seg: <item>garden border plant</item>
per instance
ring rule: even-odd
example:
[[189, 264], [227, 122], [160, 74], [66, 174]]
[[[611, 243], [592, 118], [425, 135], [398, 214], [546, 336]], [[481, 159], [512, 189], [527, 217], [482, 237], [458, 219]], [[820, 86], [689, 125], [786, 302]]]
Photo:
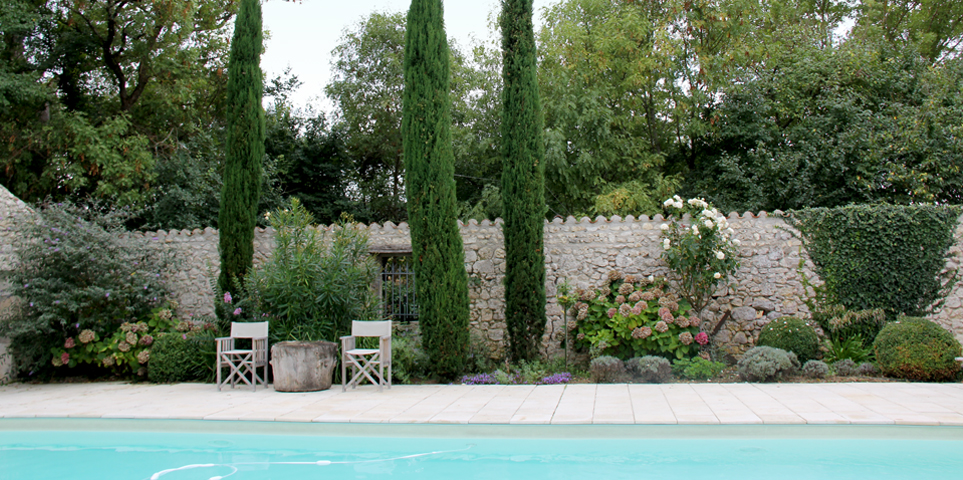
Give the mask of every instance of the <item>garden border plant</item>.
[[[170, 251], [151, 244], [151, 237], [128, 234], [123, 223], [132, 216], [130, 210], [105, 208], [97, 204], [81, 206], [68, 203], [44, 203], [29, 215], [21, 216], [15, 223], [17, 260], [9, 279], [19, 300], [0, 322], [0, 335], [11, 339], [10, 349], [16, 373], [21, 376], [40, 378], [62, 373], [55, 364], [76, 366], [83, 355], [75, 358], [52, 353], [60, 349], [69, 350], [71, 343], [77, 345], [113, 339], [124, 325], [138, 325], [164, 304], [168, 293], [163, 273], [175, 263]], [[107, 373], [102, 357], [98, 366], [80, 373]]]

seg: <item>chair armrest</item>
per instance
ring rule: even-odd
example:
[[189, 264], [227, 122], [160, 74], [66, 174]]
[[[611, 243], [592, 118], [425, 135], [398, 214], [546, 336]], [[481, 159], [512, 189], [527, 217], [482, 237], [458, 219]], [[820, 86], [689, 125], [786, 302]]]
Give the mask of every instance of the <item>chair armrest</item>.
[[215, 339], [216, 343], [216, 347], [217, 353], [227, 350], [233, 350], [234, 346], [234, 337], [220, 337]]
[[355, 348], [356, 346], [356, 340], [354, 336], [340, 336], [342, 347], [342, 356], [346, 352]]

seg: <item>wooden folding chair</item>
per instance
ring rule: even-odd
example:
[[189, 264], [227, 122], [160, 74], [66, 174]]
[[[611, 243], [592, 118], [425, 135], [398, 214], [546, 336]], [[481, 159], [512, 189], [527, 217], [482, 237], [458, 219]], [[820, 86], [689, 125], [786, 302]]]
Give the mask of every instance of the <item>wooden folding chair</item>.
[[[347, 384], [354, 388], [366, 377], [372, 384], [377, 384], [380, 392], [385, 384], [391, 389], [391, 338], [392, 328], [391, 321], [352, 321], [352, 335], [341, 337], [342, 347], [342, 390], [346, 391]], [[369, 349], [357, 348], [357, 339], [364, 337], [379, 337], [379, 349]], [[348, 376], [349, 372], [353, 374], [349, 381]]]
[[[267, 383], [268, 348], [268, 322], [247, 323], [243, 322], [231, 322], [231, 337], [216, 338], [217, 348], [216, 373], [218, 391], [225, 384], [230, 383], [232, 388], [238, 383], [243, 382], [255, 389], [258, 382], [266, 387]], [[251, 339], [251, 349], [235, 349], [235, 339]], [[222, 382], [222, 368], [228, 368], [229, 372]], [[257, 369], [263, 366], [263, 375], [258, 375]]]

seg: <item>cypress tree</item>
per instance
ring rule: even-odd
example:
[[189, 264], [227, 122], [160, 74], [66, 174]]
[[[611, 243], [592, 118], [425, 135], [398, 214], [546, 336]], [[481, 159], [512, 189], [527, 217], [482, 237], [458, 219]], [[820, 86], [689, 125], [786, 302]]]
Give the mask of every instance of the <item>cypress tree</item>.
[[513, 360], [530, 360], [536, 357], [546, 323], [545, 273], [543, 248], [544, 198], [544, 149], [542, 135], [543, 122], [537, 82], [536, 50], [532, 20], [533, 0], [505, 0], [499, 21], [502, 32], [503, 66], [502, 119], [502, 189], [505, 248], [506, 255], [505, 306], [510, 355]]
[[[262, 20], [259, 0], [241, 0], [234, 31], [228, 64], [226, 154], [218, 222], [219, 232], [220, 276], [217, 284], [223, 292], [240, 293], [236, 281], [242, 279], [253, 265], [253, 242], [258, 203], [260, 198], [262, 159], [265, 149], [265, 121], [261, 103], [263, 87], [260, 59], [262, 48]], [[218, 300], [217, 305], [223, 307], [223, 303]]]
[[457, 222], [449, 90], [449, 50], [443, 22], [442, 0], [413, 0], [408, 13], [404, 65], [404, 82], [402, 131], [406, 177], [406, 189], [420, 325], [424, 346], [438, 375], [451, 379], [463, 371], [469, 343], [468, 320], [469, 304], [463, 247]]

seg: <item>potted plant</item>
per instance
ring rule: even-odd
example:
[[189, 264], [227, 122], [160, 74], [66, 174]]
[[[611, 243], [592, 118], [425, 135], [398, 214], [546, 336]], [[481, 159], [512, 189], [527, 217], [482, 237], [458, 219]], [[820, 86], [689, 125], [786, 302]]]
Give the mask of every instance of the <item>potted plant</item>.
[[330, 388], [338, 363], [338, 345], [333, 341], [350, 331], [351, 320], [376, 319], [380, 311], [380, 299], [373, 287], [380, 271], [370, 253], [367, 231], [344, 215], [338, 223], [323, 230], [313, 224], [313, 216], [296, 199], [292, 199], [290, 208], [266, 215], [275, 231], [275, 249], [271, 257], [255, 271], [247, 283], [250, 296], [259, 316], [270, 321], [271, 361], [275, 391], [315, 391]]

